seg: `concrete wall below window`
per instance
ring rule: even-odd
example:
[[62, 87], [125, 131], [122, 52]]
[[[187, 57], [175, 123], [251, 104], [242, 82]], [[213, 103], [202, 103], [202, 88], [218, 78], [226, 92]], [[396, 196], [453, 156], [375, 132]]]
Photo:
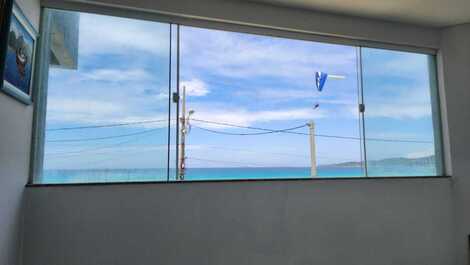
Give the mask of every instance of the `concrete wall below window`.
[[125, 265], [132, 264], [144, 265], [149, 264], [238, 264], [313, 264], [410, 265], [423, 264], [432, 265], [453, 264], [453, 225], [451, 197], [451, 181], [447, 179], [417, 179], [403, 180], [385, 179], [381, 180], [280, 181], [128, 185], [47, 187], [27, 188], [27, 197], [24, 265], [47, 264], [88, 265], [103, 264]]

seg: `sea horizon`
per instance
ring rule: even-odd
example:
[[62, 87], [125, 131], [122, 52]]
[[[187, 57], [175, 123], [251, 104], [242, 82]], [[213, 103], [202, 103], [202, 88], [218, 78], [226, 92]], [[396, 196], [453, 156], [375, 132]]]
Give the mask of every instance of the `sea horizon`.
[[[168, 180], [166, 168], [103, 168], [101, 169], [45, 169], [41, 183], [79, 183], [122, 182], [157, 182], [174, 181], [176, 173], [174, 168], [170, 168], [170, 176]], [[306, 179], [311, 178], [311, 167], [301, 167], [297, 166], [281, 167], [278, 166], [274, 167], [209, 167], [187, 168], [185, 172], [185, 180], [192, 181], [217, 180], [270, 179]], [[409, 176], [434, 176], [436, 172], [434, 166], [426, 165], [399, 165], [372, 167], [368, 169], [369, 177], [376, 177], [386, 176], [390, 177]], [[317, 175], [313, 178], [357, 178], [366, 177], [363, 168], [355, 165], [351, 166], [344, 166], [322, 165], [317, 167]]]

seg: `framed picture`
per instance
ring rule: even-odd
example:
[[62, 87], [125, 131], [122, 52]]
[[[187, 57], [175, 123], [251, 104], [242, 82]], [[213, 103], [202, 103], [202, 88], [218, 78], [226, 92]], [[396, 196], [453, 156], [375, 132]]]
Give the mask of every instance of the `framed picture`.
[[37, 36], [37, 33], [29, 21], [16, 4], [14, 4], [12, 15], [10, 19], [10, 25], [8, 33], [7, 47], [5, 57], [3, 80], [3, 91], [13, 97], [25, 104], [32, 104], [32, 83], [34, 71], [35, 48]]

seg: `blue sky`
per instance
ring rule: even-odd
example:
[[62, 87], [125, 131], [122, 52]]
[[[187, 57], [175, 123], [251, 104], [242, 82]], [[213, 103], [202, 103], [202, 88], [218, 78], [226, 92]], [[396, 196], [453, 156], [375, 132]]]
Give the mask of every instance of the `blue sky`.
[[[149, 168], [166, 166], [168, 122], [160, 122], [108, 128], [52, 131], [57, 128], [167, 119], [168, 101], [169, 24], [85, 14], [80, 16], [80, 37], [78, 70], [51, 68], [49, 77], [45, 168]], [[314, 120], [317, 134], [359, 137], [358, 91], [356, 47], [352, 47], [187, 27], [181, 28], [181, 86], [186, 86], [188, 93], [188, 109], [194, 110], [196, 119], [275, 129], [293, 127]], [[429, 90], [429, 78], [427, 74], [427, 56], [369, 49], [364, 51], [364, 95], [367, 107], [366, 118], [366, 136], [375, 138], [433, 140]], [[188, 137], [188, 167], [253, 166], [309, 166], [309, 144], [307, 135], [277, 134], [258, 136], [232, 136], [212, 134], [196, 128], [196, 126], [224, 132], [246, 133], [251, 131], [192, 121], [193, 127]], [[361, 160], [360, 141], [316, 137], [318, 164], [326, 164]], [[420, 157], [434, 154], [433, 144], [367, 143], [374, 160], [392, 157]], [[340, 80], [329, 79], [323, 92], [316, 91], [314, 75], [317, 70], [346, 77]], [[136, 134], [132, 136], [98, 140], [92, 138]], [[213, 161], [190, 160], [194, 157]], [[314, 109], [314, 104], [320, 104], [320, 108]], [[304, 128], [298, 132], [309, 132]]]

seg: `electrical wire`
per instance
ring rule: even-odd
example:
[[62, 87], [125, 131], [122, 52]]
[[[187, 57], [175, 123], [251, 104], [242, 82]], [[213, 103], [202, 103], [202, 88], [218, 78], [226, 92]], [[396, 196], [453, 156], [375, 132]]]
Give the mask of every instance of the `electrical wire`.
[[[276, 130], [272, 129], [242, 125], [225, 122], [221, 122], [198, 119], [191, 119], [191, 121], [222, 126], [254, 130], [262, 131], [261, 132], [251, 133], [234, 133], [215, 130], [194, 125], [194, 123], [192, 126], [201, 130], [217, 134], [239, 136], [262, 135], [277, 133], [283, 133], [301, 135], [309, 135], [309, 133], [293, 131], [307, 126], [306, 124], [290, 128]], [[72, 130], [96, 128], [104, 128], [143, 124], [169, 121], [166, 119], [164, 120], [154, 120], [135, 122], [111, 124], [91, 126], [69, 127], [53, 129], [49, 129], [49, 131], [68, 130]], [[137, 135], [148, 132], [146, 131], [136, 133], [112, 136], [92, 138], [65, 139], [49, 140], [46, 142], [77, 142], [86, 141], [103, 140]], [[365, 138], [366, 141], [394, 142], [411, 143], [434, 143], [431, 141], [427, 141], [404, 139], [369, 138]], [[318, 137], [349, 140], [361, 140], [360, 137], [345, 136], [322, 134], [314, 134]]]
[[257, 167], [265, 167], [265, 165], [250, 163], [241, 162], [235, 161], [215, 160], [211, 159], [206, 159], [190, 156], [192, 157], [186, 157], [186, 159], [191, 160], [193, 160], [205, 162], [221, 163], [234, 164], [243, 165], [248, 166], [246, 165]]
[[[249, 149], [243, 148], [236, 148], [223, 146], [211, 145], [204, 145], [205, 148], [208, 148], [218, 150], [222, 150], [240, 152], [245, 152], [259, 154], [266, 154], [282, 156], [293, 157], [310, 158], [310, 156], [309, 155], [305, 155], [293, 153], [277, 152], [262, 152], [258, 150]], [[354, 160], [354, 158], [336, 157], [321, 155], [321, 154], [316, 157], [321, 158], [332, 159], [336, 159], [340, 158], [344, 160]]]
[[[239, 128], [257, 130], [263, 131], [267, 131], [269, 132], [274, 131], [271, 129], [262, 128], [258, 127], [246, 126], [235, 124], [224, 122], [210, 121], [206, 120], [198, 119], [191, 118], [192, 121], [195, 121], [210, 124], [225, 126]], [[297, 134], [304, 135], [308, 135], [307, 133], [295, 132], [289, 131], [285, 131], [285, 133]]]
[[[309, 135], [308, 133], [298, 132], [293, 131], [290, 129], [279, 130], [275, 130], [257, 127], [245, 126], [223, 122], [219, 122], [203, 120], [199, 119], [191, 119], [194, 121], [210, 124], [240, 128], [259, 130], [274, 133], [278, 132], [282, 133], [286, 133], [302, 135]], [[369, 141], [394, 142], [417, 143], [434, 143], [431, 141], [410, 140], [406, 139], [396, 139], [374, 138], [367, 138], [364, 140]], [[353, 140], [361, 140], [361, 138], [359, 137], [342, 136], [334, 135], [319, 134], [315, 134], [315, 136], [319, 137], [340, 139]], [[209, 129], [201, 127], [192, 126], [194, 127], [208, 131], [213, 133], [229, 135], [258, 135], [256, 134], [244, 134], [230, 133], [214, 130]], [[299, 128], [305, 127], [307, 125], [302, 125], [304, 126], [299, 126]]]
[[127, 137], [144, 134], [162, 129], [163, 128], [155, 128], [157, 129], [152, 129], [133, 133], [118, 135], [101, 137], [91, 138], [84, 138], [66, 139], [48, 140], [45, 142], [78, 142], [89, 141], [102, 140], [113, 139], [118, 138]]
[[133, 125], [145, 124], [162, 122], [166, 122], [169, 120], [167, 119], [163, 119], [161, 120], [155, 120], [141, 121], [122, 123], [109, 124], [99, 125], [86, 126], [68, 127], [46, 129], [46, 131], [56, 131], [75, 130], [85, 129], [104, 128], [117, 127]]
[[263, 135], [276, 133], [280, 133], [287, 132], [295, 130], [306, 127], [307, 126], [306, 124], [304, 125], [298, 126], [290, 128], [283, 129], [277, 130], [271, 130], [263, 132], [253, 133], [234, 133], [219, 131], [214, 130], [197, 126], [196, 125], [192, 125], [192, 127], [202, 130], [214, 133], [228, 135], [246, 136], [257, 135]]
[[[111, 158], [108, 156], [108, 157], [90, 161], [87, 162], [88, 165], [93, 164], [91, 165], [98, 164], [104, 162], [115, 162], [119, 160], [126, 159], [128, 159], [128, 156], [124, 156]], [[126, 155], [134, 155], [152, 152], [156, 150], [140, 150], [134, 152], [126, 153]], [[105, 152], [107, 153], [99, 153], [96, 155], [109, 155], [109, 152]], [[158, 146], [166, 146], [166, 144], [162, 145], [155, 145]], [[61, 161], [64, 162], [68, 162], [66, 161]]]
[[46, 153], [45, 154], [46, 156], [65, 155], [69, 155], [85, 153], [97, 151], [105, 149], [108, 149], [121, 146], [126, 144], [129, 143], [137, 141], [141, 139], [141, 137], [136, 137], [136, 138], [124, 141], [114, 144], [107, 145], [94, 148], [90, 148], [73, 151], [60, 152]]

